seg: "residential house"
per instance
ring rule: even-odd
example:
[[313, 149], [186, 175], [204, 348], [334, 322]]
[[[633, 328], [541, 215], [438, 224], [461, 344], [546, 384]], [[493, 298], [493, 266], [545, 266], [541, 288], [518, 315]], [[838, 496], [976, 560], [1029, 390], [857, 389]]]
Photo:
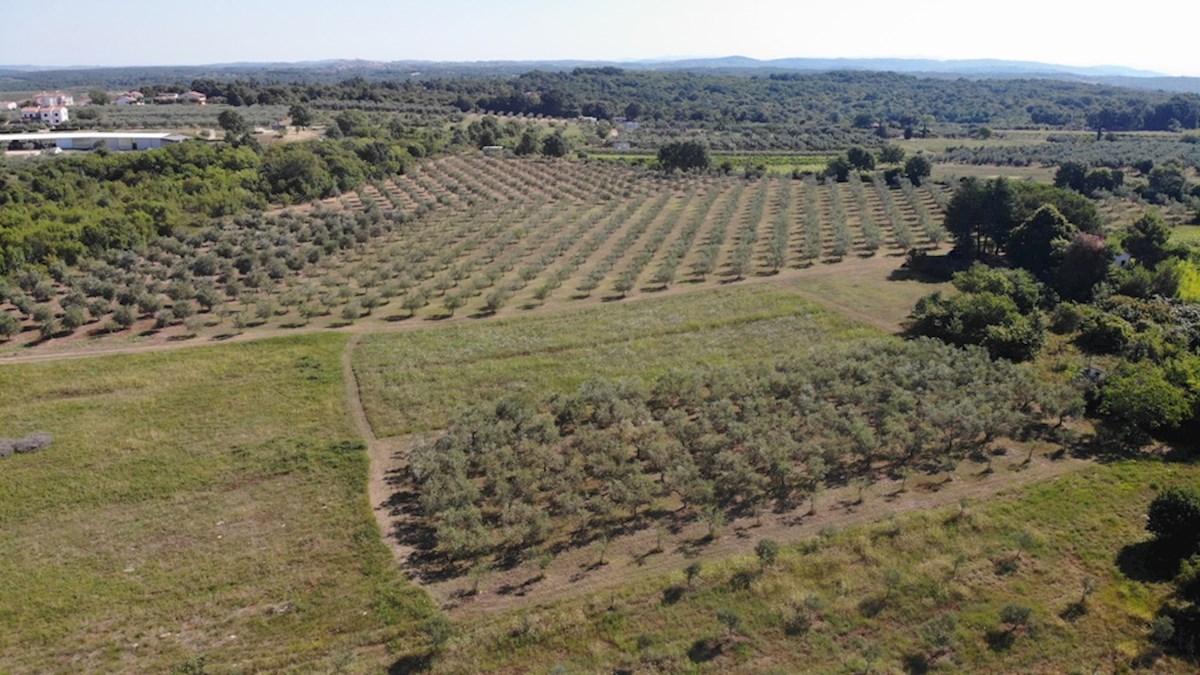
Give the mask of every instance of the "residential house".
[[44, 122], [55, 126], [67, 122], [69, 119], [68, 107], [59, 105], [61, 106], [27, 107], [21, 109], [21, 120], [29, 122]]
[[173, 104], [179, 102], [179, 93], [162, 93], [154, 96], [154, 104]]
[[47, 108], [59, 106], [70, 106], [75, 105], [74, 97], [70, 94], [59, 91], [53, 92], [41, 92], [30, 98], [39, 108]]
[[18, 110], [19, 106], [16, 102], [6, 101], [0, 101], [0, 110], [5, 111], [9, 111]]
[[130, 92], [125, 92], [115, 97], [114, 102], [115, 105], [143, 105], [144, 95], [138, 91], [128, 91]]
[[195, 91], [189, 91], [179, 95], [179, 101], [183, 103], [199, 105], [205, 105], [207, 98], [205, 94]]

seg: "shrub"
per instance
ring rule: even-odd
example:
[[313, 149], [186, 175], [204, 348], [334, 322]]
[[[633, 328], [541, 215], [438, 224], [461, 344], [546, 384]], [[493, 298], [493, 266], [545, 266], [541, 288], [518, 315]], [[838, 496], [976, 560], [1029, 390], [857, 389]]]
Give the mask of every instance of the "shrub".
[[1032, 610], [1030, 607], [1018, 604], [1008, 604], [1001, 609], [1000, 616], [1000, 622], [1006, 625], [1010, 632], [1029, 624], [1032, 617]]
[[113, 314], [113, 322], [121, 329], [126, 329], [133, 325], [137, 318], [134, 308], [128, 305], [120, 305]]
[[774, 564], [779, 554], [779, 544], [775, 541], [771, 539], [761, 539], [755, 547], [755, 552], [759, 560], [763, 567], [768, 567]]
[[1179, 574], [1175, 578], [1176, 593], [1179, 598], [1191, 602], [1200, 602], [1200, 556], [1195, 555], [1182, 563]]
[[9, 338], [19, 333], [21, 329], [21, 322], [9, 312], [3, 310], [0, 314], [0, 337]]
[[1097, 310], [1092, 310], [1085, 313], [1079, 327], [1080, 333], [1075, 339], [1076, 344], [1083, 349], [1094, 353], [1109, 354], [1116, 354], [1122, 352], [1134, 338], [1135, 330], [1129, 322], [1113, 314]]
[[1171, 487], [1157, 495], [1150, 505], [1147, 514], [1147, 529], [1159, 540], [1181, 551], [1194, 551], [1200, 543], [1200, 491], [1191, 488]]
[[[1114, 429], [1135, 442], [1145, 441], [1144, 435], [1154, 433], [1160, 430], [1175, 428], [1185, 420], [1191, 412], [1191, 406], [1185, 393], [1168, 381], [1162, 368], [1148, 363], [1124, 364], [1113, 374], [1106, 379], [1100, 391], [1097, 412], [1108, 420]], [[1195, 520], [1192, 527], [1200, 526], [1200, 520]]]

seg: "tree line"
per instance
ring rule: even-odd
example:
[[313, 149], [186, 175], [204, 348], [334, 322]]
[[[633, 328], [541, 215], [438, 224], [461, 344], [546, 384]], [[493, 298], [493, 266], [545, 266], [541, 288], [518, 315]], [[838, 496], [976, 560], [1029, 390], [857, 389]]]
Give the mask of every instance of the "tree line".
[[[1171, 228], [1152, 210], [1126, 226], [1119, 245], [1102, 234], [1095, 204], [1073, 191], [1046, 185], [965, 179], [951, 200], [945, 220], [960, 255], [984, 262], [952, 277], [957, 294], [934, 293], [919, 300], [911, 315], [910, 332], [954, 344], [984, 346], [993, 357], [1021, 361], [1037, 358], [1052, 331], [1083, 353], [1106, 358], [1086, 373], [1089, 410], [1100, 418], [1110, 440], [1138, 447], [1156, 436], [1192, 446], [1200, 420], [1200, 266], [1195, 249], [1172, 241]], [[1078, 178], [1076, 167], [1070, 167], [1059, 175], [1065, 185]], [[1128, 257], [1116, 265], [1117, 255], [1123, 249]], [[919, 255], [911, 262], [924, 263]]]
[[358, 188], [369, 181], [402, 172], [410, 157], [406, 143], [387, 139], [356, 137], [324, 142], [300, 142], [260, 148], [235, 134], [231, 143], [186, 142], [154, 150], [129, 153], [95, 152], [48, 162], [13, 164], [5, 168], [0, 186], [0, 274], [8, 274], [29, 264], [40, 265], [56, 261], [74, 264], [82, 258], [109, 249], [129, 249], [154, 237], [206, 224], [209, 219], [230, 216], [273, 203], [293, 203], [328, 197]]

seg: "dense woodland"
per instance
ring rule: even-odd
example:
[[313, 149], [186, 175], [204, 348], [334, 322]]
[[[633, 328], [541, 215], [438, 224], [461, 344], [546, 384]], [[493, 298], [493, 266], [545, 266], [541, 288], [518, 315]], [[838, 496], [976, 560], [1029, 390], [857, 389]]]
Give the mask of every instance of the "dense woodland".
[[627, 130], [627, 137], [636, 147], [653, 148], [666, 141], [703, 131], [714, 149], [745, 150], [836, 150], [851, 144], [878, 144], [881, 137], [929, 133], [931, 125], [966, 125], [1013, 128], [1088, 129], [1106, 132], [1147, 130], [1176, 131], [1200, 127], [1200, 97], [1049, 80], [1004, 80], [934, 79], [887, 73], [858, 72], [790, 73], [725, 75], [697, 72], [650, 72], [607, 67], [555, 72], [528, 72], [515, 77], [466, 77], [412, 81], [353, 78], [336, 81], [202, 78], [141, 86], [145, 94], [193, 89], [207, 94], [212, 101], [241, 106], [302, 104], [328, 111], [355, 109], [434, 115], [486, 112], [556, 118], [592, 117], [606, 121], [621, 119], [639, 122], [639, 128]]
[[[1088, 374], [1090, 408], [1108, 423], [1105, 428], [1115, 443], [1135, 446], [1147, 443], [1153, 435], [1194, 440], [1200, 429], [1200, 326], [1200, 270], [1193, 247], [1172, 243], [1170, 228], [1153, 210], [1129, 225], [1117, 243], [1100, 235], [1091, 202], [1064, 188], [1013, 184], [1000, 178], [992, 181], [964, 180], [950, 202], [945, 223], [962, 255], [987, 262], [955, 275], [956, 295], [933, 294], [921, 300], [913, 311], [911, 332], [956, 344], [984, 346], [993, 356], [1021, 361], [1037, 358], [1053, 332], [1086, 354], [1102, 358]], [[1059, 184], [1069, 185], [1084, 174], [1082, 166], [1065, 166], [1059, 170]], [[1114, 262], [1122, 248], [1129, 257], [1119, 265]]]
[[388, 138], [347, 138], [334, 142], [282, 144], [263, 149], [246, 142], [208, 144], [189, 142], [153, 151], [133, 153], [98, 152], [46, 162], [14, 163], [0, 175], [0, 273], [16, 272], [26, 264], [44, 264], [54, 261], [70, 264], [111, 249], [125, 250], [144, 243], [157, 235], [167, 235], [208, 224], [211, 219], [260, 210], [273, 204], [309, 201], [351, 191], [371, 180], [403, 172], [410, 144]]
[[939, 80], [886, 73], [838, 72], [812, 74], [776, 74], [765, 77], [720, 76], [695, 73], [652, 73], [611, 68], [583, 68], [568, 72], [531, 72], [510, 80], [500, 78], [444, 80], [417, 82], [373, 82], [358, 78], [332, 84], [291, 84], [245, 81], [195, 80], [188, 86], [236, 105], [331, 101], [397, 102], [455, 106], [463, 111], [484, 111], [564, 117], [587, 116], [691, 123], [712, 129], [724, 124], [775, 124], [792, 127], [814, 124], [868, 128], [875, 122], [899, 129], [919, 127], [927, 117], [934, 122], [1016, 126], [1037, 125], [1100, 129], [1111, 131], [1196, 129], [1200, 124], [1200, 97], [1151, 93], [1092, 85], [1036, 80]]

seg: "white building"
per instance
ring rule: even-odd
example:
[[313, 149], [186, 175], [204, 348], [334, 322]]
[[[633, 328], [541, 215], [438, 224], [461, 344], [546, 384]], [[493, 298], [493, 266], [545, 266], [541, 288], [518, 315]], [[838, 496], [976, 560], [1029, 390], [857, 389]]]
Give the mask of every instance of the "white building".
[[0, 110], [9, 111], [18, 110], [19, 106], [16, 102], [6, 101], [0, 101]]
[[21, 109], [21, 117], [23, 121], [44, 122], [54, 125], [59, 125], [69, 120], [69, 113], [67, 107], [59, 105], [58, 106], [36, 107], [27, 107]]
[[129, 91], [118, 95], [114, 100], [114, 105], [143, 105], [144, 96], [141, 92], [135, 91]]
[[46, 108], [62, 106], [71, 106], [75, 104], [73, 96], [67, 93], [59, 91], [53, 92], [41, 92], [30, 98], [39, 108]]
[[148, 132], [115, 132], [82, 131], [74, 132], [26, 133], [0, 135], [0, 150], [6, 149], [9, 142], [32, 142], [45, 145], [52, 143], [57, 147], [64, 150], [91, 150], [101, 146], [116, 151], [146, 150], [159, 148], [188, 140], [187, 136], [166, 133]]

